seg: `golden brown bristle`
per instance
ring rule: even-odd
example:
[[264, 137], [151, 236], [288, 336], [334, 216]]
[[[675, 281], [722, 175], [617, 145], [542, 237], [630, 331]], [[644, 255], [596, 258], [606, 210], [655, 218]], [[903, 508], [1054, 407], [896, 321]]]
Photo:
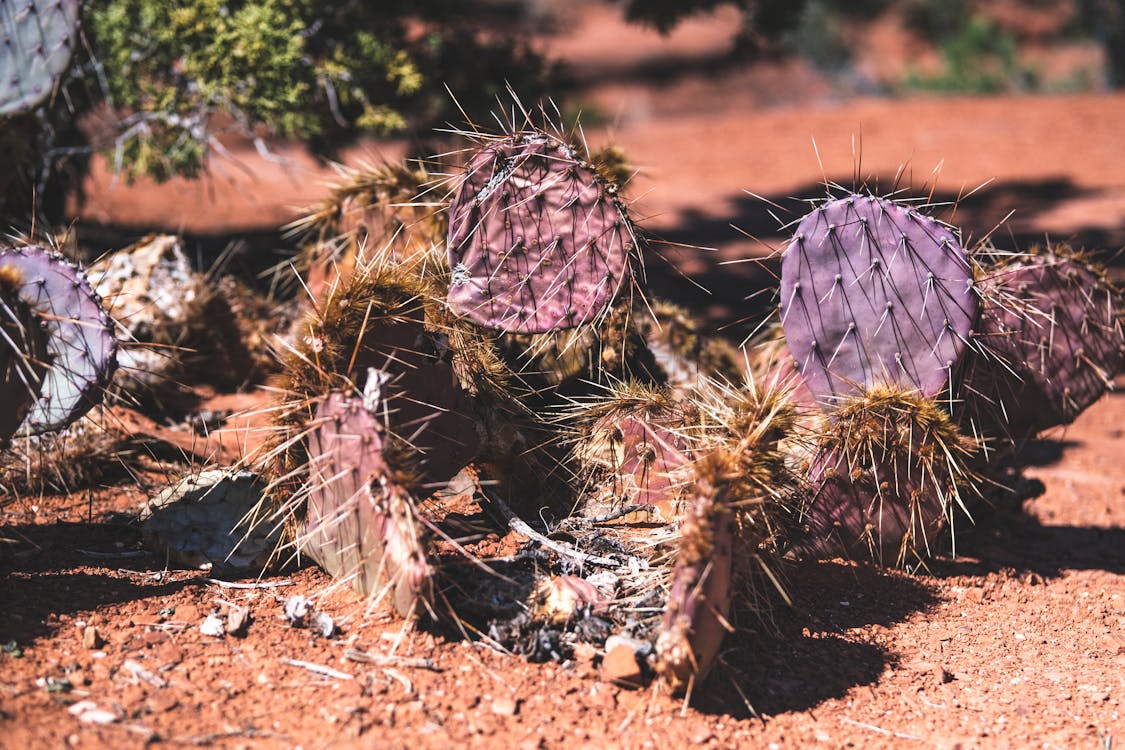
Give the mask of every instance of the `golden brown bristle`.
[[18, 268], [7, 266], [0, 266], [0, 289], [10, 292], [13, 292], [23, 285], [23, 277]]

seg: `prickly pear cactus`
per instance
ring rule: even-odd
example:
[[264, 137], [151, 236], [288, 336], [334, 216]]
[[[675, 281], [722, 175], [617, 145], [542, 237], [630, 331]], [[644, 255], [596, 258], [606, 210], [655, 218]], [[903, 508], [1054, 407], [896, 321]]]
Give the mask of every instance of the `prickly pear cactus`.
[[37, 397], [47, 358], [46, 341], [38, 320], [16, 294], [21, 285], [19, 276], [10, 269], [0, 268], [0, 448], [4, 447], [23, 421], [30, 406]]
[[0, 269], [9, 279], [18, 281], [14, 294], [36, 317], [46, 336], [46, 369], [38, 395], [20, 429], [25, 434], [38, 434], [59, 429], [72, 422], [98, 403], [114, 372], [116, 345], [112, 323], [81, 269], [48, 249], [33, 245], [0, 250]]
[[898, 386], [932, 397], [952, 383], [980, 307], [969, 262], [954, 232], [910, 207], [873, 196], [853, 195], [823, 203], [802, 219], [783, 258], [780, 312], [786, 338], [803, 380], [821, 403], [859, 394], [876, 385]]
[[673, 523], [683, 514], [684, 495], [694, 480], [694, 470], [691, 459], [693, 442], [698, 439], [697, 416], [686, 415], [683, 405], [672, 402], [667, 391], [630, 384], [610, 394], [606, 399], [598, 401], [580, 419], [590, 424], [573, 452], [583, 468], [579, 471], [589, 478], [584, 513], [599, 516], [628, 508], [648, 512], [656, 522]]
[[72, 54], [78, 42], [79, 0], [7, 0], [0, 4], [0, 116], [14, 114], [32, 109], [52, 93], [61, 76], [69, 66]]
[[337, 580], [348, 581], [355, 590], [366, 596], [389, 596], [397, 611], [404, 617], [418, 616], [432, 599], [432, 572], [427, 553], [427, 542], [409, 493], [397, 483], [384, 455], [384, 432], [379, 420], [360, 399], [332, 393], [318, 407], [316, 422], [309, 435], [310, 488], [304, 524], [300, 534], [300, 548]]
[[602, 179], [594, 168], [580, 159], [573, 148], [548, 134], [534, 133], [503, 137], [490, 142], [471, 159], [449, 209], [448, 255], [452, 273], [448, 301], [454, 312], [484, 327], [508, 333], [543, 333], [590, 324], [603, 316], [631, 275], [631, 261], [637, 250], [632, 226], [611, 185]]
[[1065, 247], [1018, 257], [999, 267], [988, 269], [980, 286], [985, 305], [975, 336], [979, 351], [975, 352], [963, 391], [968, 413], [984, 432], [1021, 440], [1047, 428], [1068, 424], [1104, 394], [1123, 365], [1125, 339], [1119, 319], [1124, 307], [1120, 296], [1096, 265]]
[[932, 545], [965, 506], [974, 488], [974, 476], [968, 467], [976, 449], [973, 443], [960, 435], [948, 414], [938, 405], [912, 391], [877, 387], [862, 398], [850, 400], [836, 412], [821, 437], [809, 470], [810, 500], [806, 510], [806, 537], [795, 546], [799, 553], [816, 557], [839, 556], [869, 558], [885, 564], [904, 564], [932, 553]]
[[409, 452], [401, 469], [412, 466], [414, 475], [410, 489], [436, 489], [449, 480], [476, 455], [481, 441], [466, 396], [451, 365], [438, 357], [433, 339], [425, 330], [419, 309], [394, 320], [372, 322], [357, 343], [353, 367], [357, 384], [363, 389], [364, 399], [397, 443], [401, 443]]
[[733, 565], [736, 536], [735, 514], [730, 506], [729, 487], [718, 469], [724, 462], [723, 457], [709, 456], [700, 462], [693, 498], [680, 531], [680, 549], [674, 564], [666, 609], [655, 641], [657, 673], [677, 692], [688, 691], [705, 678], [712, 666], [728, 629], [733, 597]]
[[306, 214], [288, 227], [290, 231], [306, 236], [311, 241], [303, 249], [297, 266], [305, 271], [305, 285], [312, 302], [321, 300], [332, 284], [347, 280], [357, 266], [382, 256], [398, 261], [440, 253], [447, 230], [446, 213], [435, 205], [441, 196], [432, 194], [431, 177], [423, 167], [401, 163], [382, 163], [351, 168], [336, 164], [337, 179], [329, 186], [329, 196], [307, 210]]

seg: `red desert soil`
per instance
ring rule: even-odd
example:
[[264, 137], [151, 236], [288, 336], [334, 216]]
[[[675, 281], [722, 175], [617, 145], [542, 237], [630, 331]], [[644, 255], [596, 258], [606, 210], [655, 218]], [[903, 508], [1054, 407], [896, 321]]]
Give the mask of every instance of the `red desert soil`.
[[[959, 534], [956, 550], [914, 576], [841, 561], [802, 565], [786, 571], [796, 609], [776, 614], [785, 639], [731, 637], [715, 672], [688, 706], [656, 689], [631, 690], [603, 681], [594, 660], [533, 664], [473, 644], [408, 631], [389, 614], [369, 611], [349, 591], [331, 591], [328, 577], [312, 568], [238, 589], [216, 584], [201, 572], [172, 569], [143, 549], [117, 513], [135, 511], [162, 476], [72, 496], [19, 500], [0, 509], [0, 641], [14, 641], [23, 655], [0, 653], [0, 746], [13, 748], [182, 746], [241, 747], [513, 747], [861, 747], [1108, 748], [1125, 737], [1125, 398], [1110, 394], [1067, 429], [1036, 445], [1026, 475], [1042, 481], [1044, 491], [1020, 512], [986, 513]], [[1114, 249], [1125, 245], [1125, 95], [840, 101], [820, 83], [803, 100], [765, 109], [749, 76], [715, 74], [711, 83], [598, 84], [589, 99], [619, 120], [610, 130], [643, 171], [633, 193], [649, 227], [672, 240], [715, 247], [714, 251], [669, 252], [681, 270], [712, 290], [692, 303], [715, 322], [738, 318], [741, 297], [762, 283], [757, 267], [718, 262], [767, 252], [781, 234], [763, 201], [820, 195], [824, 178], [851, 185], [855, 175], [888, 192], [901, 165], [909, 165], [903, 183], [927, 195], [937, 168], [935, 200], [948, 200], [985, 185], [950, 216], [977, 239], [1014, 211], [996, 236], [1026, 242], [1048, 235]], [[246, 152], [251, 178], [231, 167], [209, 185], [112, 186], [97, 173], [78, 227], [99, 222], [215, 233], [274, 228], [292, 217], [291, 207], [316, 198], [328, 173], [298, 155], [291, 176]], [[302, 593], [342, 624], [343, 634], [328, 640], [287, 624], [281, 601]], [[204, 617], [248, 606], [252, 619], [244, 637], [214, 638], [199, 632]], [[696, 55], [708, 27], [694, 27], [668, 42]], [[651, 49], [652, 37], [617, 35], [608, 43]], [[785, 68], [774, 85], [811, 80], [809, 73]], [[391, 658], [375, 663], [348, 659], [349, 650]], [[731, 224], [765, 240], [764, 244], [742, 237]], [[83, 642], [92, 626], [99, 642]]]

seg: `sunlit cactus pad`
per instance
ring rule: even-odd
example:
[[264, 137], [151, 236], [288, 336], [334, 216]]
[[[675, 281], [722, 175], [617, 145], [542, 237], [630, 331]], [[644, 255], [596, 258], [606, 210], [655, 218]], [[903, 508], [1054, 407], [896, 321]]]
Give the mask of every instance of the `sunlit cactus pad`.
[[409, 494], [394, 481], [393, 474], [385, 459], [382, 426], [361, 399], [337, 393], [329, 395], [318, 407], [314, 424], [308, 437], [310, 485], [305, 519], [300, 541], [301, 549], [336, 579], [347, 582], [364, 596], [388, 596], [399, 613], [407, 617], [419, 614], [422, 606], [431, 598], [431, 570], [426, 554], [422, 532]]
[[38, 434], [59, 429], [72, 422], [98, 403], [114, 372], [116, 344], [112, 323], [81, 269], [54, 252], [39, 246], [25, 246], [0, 250], [0, 269], [19, 281], [15, 296], [37, 316], [46, 334], [47, 369], [39, 395], [20, 429], [26, 434]]
[[509, 333], [541, 333], [588, 324], [603, 315], [628, 277], [636, 240], [630, 223], [611, 186], [577, 156], [574, 149], [551, 136], [537, 134], [506, 137], [489, 143], [472, 158], [450, 205], [448, 252], [452, 275], [448, 301], [455, 313], [483, 326]]
[[649, 505], [661, 521], [672, 522], [682, 514], [682, 496], [694, 478], [689, 440], [669, 418], [667, 425], [661, 417], [668, 414], [650, 413], [638, 408], [632, 413], [613, 412], [600, 419], [592, 428], [592, 439], [604, 447], [611, 475], [613, 494], [629, 505]]
[[0, 115], [8, 115], [28, 110], [36, 106], [51, 93], [60, 77], [67, 69], [78, 40], [79, 0], [6, 0], [0, 4]]
[[815, 396], [824, 403], [861, 393], [874, 385], [897, 385], [933, 397], [949, 384], [965, 350], [979, 307], [970, 265], [956, 236], [946, 227], [910, 207], [873, 196], [854, 195], [824, 202], [800, 221], [782, 262], [781, 314], [785, 335], [802, 377]]

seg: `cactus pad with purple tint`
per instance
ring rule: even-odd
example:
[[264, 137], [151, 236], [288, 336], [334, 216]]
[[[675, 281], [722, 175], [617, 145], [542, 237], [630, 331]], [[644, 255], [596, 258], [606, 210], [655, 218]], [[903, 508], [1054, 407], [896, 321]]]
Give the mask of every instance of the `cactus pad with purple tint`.
[[82, 270], [59, 255], [40, 246], [27, 246], [0, 250], [0, 269], [8, 269], [21, 279], [16, 295], [37, 317], [47, 337], [47, 368], [39, 394], [20, 429], [24, 434], [38, 434], [59, 429], [74, 421], [100, 401], [114, 371], [116, 345], [113, 324]]
[[804, 381], [821, 403], [861, 393], [878, 384], [893, 385], [933, 397], [949, 384], [963, 354], [979, 308], [972, 271], [960, 243], [949, 229], [912, 208], [872, 196], [855, 195], [825, 202], [801, 220], [783, 259], [780, 312], [787, 341]]
[[904, 562], [904, 555], [912, 549], [923, 553], [947, 525], [949, 509], [940, 479], [934, 477], [923, 464], [913, 458], [886, 452], [878, 456], [878, 466], [860, 465], [860, 458], [853, 463], [840, 448], [826, 448], [817, 453], [810, 468], [809, 483], [812, 494], [806, 513], [806, 536], [794, 546], [798, 554], [819, 558], [835, 557], [866, 558], [890, 565]]
[[732, 602], [733, 546], [735, 542], [735, 519], [729, 506], [726, 483], [715, 484], [712, 478], [701, 475], [696, 484], [694, 497], [681, 530], [680, 548], [671, 577], [669, 596], [656, 640], [656, 670], [676, 692], [685, 692], [705, 677], [719, 652], [726, 630]]
[[78, 42], [79, 0], [5, 0], [0, 6], [0, 115], [9, 115], [30, 110], [50, 95], [59, 79], [69, 66], [73, 52]]
[[981, 284], [986, 306], [976, 335], [989, 356], [976, 358], [968, 379], [964, 398], [988, 402], [1001, 416], [998, 420], [1009, 436], [1020, 439], [1050, 427], [1068, 424], [1106, 392], [1122, 366], [1125, 341], [1119, 319], [1123, 308], [1120, 297], [1099, 275], [1078, 259], [1044, 253], [992, 274]]
[[490, 143], [474, 156], [453, 198], [450, 213], [448, 250], [452, 276], [448, 299], [453, 312], [482, 326], [508, 333], [543, 333], [588, 324], [602, 317], [630, 274], [630, 260], [636, 252], [634, 230], [612, 189], [564, 143], [546, 135], [516, 135]]
[[693, 474], [687, 438], [662, 423], [659, 416], [642, 413], [623, 415], [612, 413], [601, 419], [593, 429], [594, 433], [608, 434], [608, 438], [614, 475], [614, 494], [623, 497], [627, 505], [651, 505], [658, 512], [661, 520], [671, 523], [681, 515], [682, 496]]
[[373, 403], [378, 403], [378, 414], [383, 426], [408, 446], [416, 461], [419, 486], [412, 489], [427, 489], [445, 483], [473, 459], [480, 445], [480, 439], [467, 395], [460, 385], [452, 366], [438, 357], [434, 341], [422, 323], [419, 309], [403, 313], [394, 318], [371, 321], [357, 345], [351, 374]]
[[310, 488], [300, 548], [337, 580], [346, 581], [363, 596], [389, 596], [397, 611], [405, 617], [415, 616], [431, 595], [431, 568], [427, 559], [423, 534], [408, 493], [394, 483], [383, 455], [384, 443], [380, 423], [358, 398], [333, 393], [321, 403], [309, 435]]

